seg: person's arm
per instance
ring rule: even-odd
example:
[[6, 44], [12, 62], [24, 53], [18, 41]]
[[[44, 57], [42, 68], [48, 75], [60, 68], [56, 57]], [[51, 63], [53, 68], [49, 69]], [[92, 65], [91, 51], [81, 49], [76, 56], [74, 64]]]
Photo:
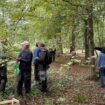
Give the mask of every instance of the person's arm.
[[20, 61], [25, 62], [27, 63], [31, 61], [32, 60], [28, 58], [26, 59], [21, 58]]
[[16, 59], [17, 63], [21, 61], [23, 62], [27, 62], [26, 63], [31, 61], [32, 59], [32, 54], [31, 52], [28, 58], [24, 58], [24, 60], [21, 55], [22, 55], [22, 52], [21, 52]]
[[20, 61], [22, 52], [21, 51], [16, 59], [17, 63], [18, 62]]
[[93, 49], [100, 51], [102, 51], [102, 47], [96, 47]]
[[37, 49], [34, 51], [34, 60], [38, 60], [39, 59], [39, 55], [40, 51], [41, 50]]

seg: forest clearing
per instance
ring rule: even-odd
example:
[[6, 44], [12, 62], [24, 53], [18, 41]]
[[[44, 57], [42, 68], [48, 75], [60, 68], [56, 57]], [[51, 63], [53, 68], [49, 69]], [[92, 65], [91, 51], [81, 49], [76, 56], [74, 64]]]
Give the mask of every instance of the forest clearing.
[[105, 105], [105, 34], [105, 0], [0, 0], [0, 105], [63, 105]]

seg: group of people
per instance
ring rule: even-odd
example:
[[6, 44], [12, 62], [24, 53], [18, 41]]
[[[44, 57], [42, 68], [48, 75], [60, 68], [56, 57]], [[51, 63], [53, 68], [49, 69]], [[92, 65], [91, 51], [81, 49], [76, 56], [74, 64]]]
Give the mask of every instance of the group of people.
[[[36, 84], [35, 84], [42, 92], [46, 92], [48, 91], [47, 86], [47, 76], [46, 76], [48, 68], [49, 68], [49, 65], [53, 62], [51, 61], [55, 61], [56, 49], [54, 49], [54, 50], [50, 48], [49, 50], [46, 49], [45, 44], [41, 43], [37, 43], [36, 46], [35, 50], [34, 51], [34, 58], [33, 55], [29, 48], [29, 44], [27, 41], [22, 43], [22, 50], [17, 58], [17, 62], [21, 63], [19, 65], [21, 66], [19, 66], [20, 71], [18, 76], [18, 80], [17, 91], [18, 95], [22, 95], [22, 90], [23, 82], [25, 87], [25, 92], [26, 94], [30, 92], [31, 88], [31, 67], [32, 59], [34, 59], [34, 65], [35, 69], [34, 67], [35, 78]], [[104, 88], [105, 88], [105, 47], [95, 47], [95, 50], [99, 50], [100, 52], [98, 56], [98, 64], [100, 71], [99, 69], [101, 87]]]
[[22, 88], [23, 88], [23, 84], [24, 84], [25, 92], [26, 94], [30, 93], [31, 87], [31, 79], [32, 63], [33, 60], [34, 69], [35, 81], [35, 86], [42, 92], [48, 92], [47, 81], [47, 71], [49, 67], [49, 65], [53, 62], [51, 61], [55, 61], [55, 51], [53, 55], [51, 48], [49, 51], [45, 46], [46, 45], [42, 43], [38, 43], [37, 42], [36, 47], [34, 51], [34, 55], [30, 49], [30, 46], [28, 41], [23, 41], [25, 42], [21, 43], [22, 47], [22, 50], [18, 56], [16, 60], [19, 65], [19, 73], [17, 79], [17, 94], [18, 96], [23, 95]]
[[[23, 41], [25, 42], [21, 43], [22, 49], [17, 58], [16, 57], [16, 62], [19, 66], [19, 71], [17, 77], [17, 94], [18, 96], [22, 96], [23, 94], [23, 84], [25, 89], [25, 94], [29, 94], [31, 90], [31, 79], [32, 73], [31, 75], [32, 69], [32, 65], [34, 65], [35, 87], [36, 87], [42, 92], [48, 92], [47, 81], [47, 70], [49, 69], [50, 65], [54, 60], [55, 62], [56, 49], [54, 49], [50, 48], [49, 50], [47, 49], [44, 43], [36, 43], [36, 47], [33, 54], [31, 50], [30, 49], [30, 45], [28, 41]], [[95, 50], [99, 50], [100, 52], [98, 56], [98, 65], [100, 69], [99, 72], [100, 76], [101, 86], [103, 88], [105, 88], [105, 47], [95, 47]], [[5, 91], [6, 84], [7, 80], [7, 66], [5, 58], [1, 52], [3, 51], [1, 49], [0, 51], [0, 91]]]

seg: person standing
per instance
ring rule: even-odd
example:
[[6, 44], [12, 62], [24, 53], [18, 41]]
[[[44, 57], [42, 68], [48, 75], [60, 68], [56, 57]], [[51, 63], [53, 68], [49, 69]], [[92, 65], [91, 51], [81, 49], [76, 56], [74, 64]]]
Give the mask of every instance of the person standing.
[[38, 65], [39, 69], [39, 73], [40, 85], [40, 90], [43, 92], [48, 92], [47, 85], [47, 71], [49, 67], [50, 62], [49, 57], [49, 53], [47, 49], [45, 48], [45, 44], [42, 43], [40, 47], [41, 51], [39, 57], [39, 67]]
[[101, 88], [105, 88], [105, 47], [103, 47], [102, 50], [103, 51], [99, 53], [98, 58], [98, 64], [100, 71], [100, 78]]
[[0, 43], [0, 93], [1, 91], [4, 92], [5, 90], [5, 89], [7, 81], [7, 60], [6, 57], [7, 59], [6, 55], [3, 50], [3, 45], [1, 41]]
[[56, 47], [53, 51], [53, 56], [52, 57], [54, 63], [55, 61], [56, 51]]
[[52, 60], [53, 63], [55, 60], [56, 53], [56, 49], [54, 49], [50, 48], [49, 51], [50, 56]]
[[53, 60], [53, 49], [51, 48], [49, 48], [49, 55], [51, 59], [51, 63]]
[[22, 50], [17, 58], [17, 62], [19, 63], [19, 71], [20, 69], [17, 80], [18, 81], [17, 86], [17, 94], [18, 96], [23, 95], [22, 91], [23, 85], [24, 83], [25, 90], [25, 94], [29, 94], [31, 89], [31, 67], [33, 55], [30, 49], [30, 46], [28, 41], [23, 41], [25, 42], [21, 43], [22, 47]]
[[35, 85], [36, 86], [40, 85], [39, 84], [39, 67], [38, 69], [39, 63], [39, 55], [41, 51], [40, 48], [40, 43], [36, 43], [36, 47], [34, 51], [34, 69], [35, 81], [36, 82]]

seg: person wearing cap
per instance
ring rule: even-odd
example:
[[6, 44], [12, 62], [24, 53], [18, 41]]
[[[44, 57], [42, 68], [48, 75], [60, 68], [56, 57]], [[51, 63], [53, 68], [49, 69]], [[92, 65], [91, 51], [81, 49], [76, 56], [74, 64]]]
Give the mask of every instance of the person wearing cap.
[[25, 92], [27, 94], [30, 92], [31, 88], [31, 67], [33, 55], [30, 49], [30, 46], [28, 41], [23, 41], [25, 42], [21, 43], [22, 47], [22, 51], [20, 53], [17, 58], [17, 62], [19, 63], [19, 70], [20, 70], [18, 75], [17, 82], [18, 82], [17, 85], [17, 94], [18, 96], [23, 95], [22, 90], [23, 84], [24, 82]]

